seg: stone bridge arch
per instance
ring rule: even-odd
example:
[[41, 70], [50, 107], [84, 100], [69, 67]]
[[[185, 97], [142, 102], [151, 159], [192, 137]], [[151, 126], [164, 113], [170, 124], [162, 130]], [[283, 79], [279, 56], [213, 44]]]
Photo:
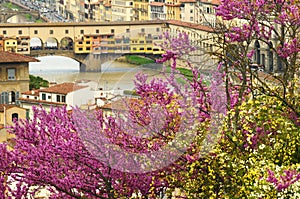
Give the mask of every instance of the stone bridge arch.
[[96, 54], [88, 53], [76, 54], [71, 50], [56, 50], [51, 49], [47, 50], [31, 50], [30, 55], [34, 57], [45, 56], [54, 55], [66, 57], [71, 58], [79, 62], [80, 64], [80, 72], [100, 72], [101, 70], [101, 65], [109, 61], [110, 61], [114, 60], [122, 55], [113, 53], [103, 54]]
[[77, 54], [75, 53], [71, 50], [53, 50], [49, 49], [51, 50], [31, 50], [30, 55], [35, 57], [42, 56], [53, 55], [62, 56], [74, 59], [80, 63], [80, 72], [101, 72], [102, 66], [105, 63], [115, 60], [120, 57], [128, 55], [137, 55], [146, 57], [151, 59], [154, 60], [159, 59], [160, 55], [149, 54], [145, 54], [143, 53], [139, 54], [133, 53], [135, 54], [127, 53], [104, 53], [100, 54], [88, 53]]
[[14, 16], [19, 15], [24, 15], [29, 14], [37, 19], [40, 19], [40, 15], [38, 11], [30, 10], [22, 10], [18, 11], [10, 10], [4, 10], [6, 11], [1, 11], [0, 16], [0, 23], [7, 23], [7, 20]]

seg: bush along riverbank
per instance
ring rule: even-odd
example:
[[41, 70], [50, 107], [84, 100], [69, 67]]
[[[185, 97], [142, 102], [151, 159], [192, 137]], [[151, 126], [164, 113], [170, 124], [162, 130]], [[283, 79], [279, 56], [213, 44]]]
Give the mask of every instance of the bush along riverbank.
[[155, 63], [155, 60], [150, 59], [142, 56], [132, 55], [125, 55], [127, 56], [123, 56], [117, 59], [117, 61], [122, 62], [124, 62], [137, 65], [141, 65]]

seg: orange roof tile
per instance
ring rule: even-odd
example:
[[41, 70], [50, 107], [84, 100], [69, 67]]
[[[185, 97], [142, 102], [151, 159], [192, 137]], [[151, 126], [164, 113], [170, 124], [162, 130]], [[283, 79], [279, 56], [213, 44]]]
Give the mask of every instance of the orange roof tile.
[[32, 57], [19, 54], [13, 52], [3, 51], [0, 54], [0, 63], [22, 63], [35, 62], [39, 62], [39, 60]]
[[174, 25], [182, 26], [191, 28], [205, 31], [209, 32], [213, 32], [214, 31], [211, 27], [198, 24], [186, 22], [181, 21], [177, 20], [168, 20], [167, 23]]
[[106, 109], [113, 110], [124, 111], [128, 110], [129, 105], [130, 106], [135, 106], [133, 105], [139, 101], [139, 100], [135, 98], [123, 98], [118, 100], [117, 100], [110, 103], [108, 103], [100, 107], [100, 109]]
[[200, 0], [200, 2], [213, 4], [214, 5], [220, 5], [221, 1], [219, 0]]
[[28, 91], [22, 92], [21, 94], [35, 96], [39, 96], [39, 91], [41, 90], [30, 90]]
[[150, 2], [150, 6], [163, 6], [164, 4], [165, 3], [159, 2]]
[[4, 112], [4, 106], [7, 110], [8, 109], [15, 107], [17, 107], [21, 108], [19, 106], [11, 104], [0, 104], [0, 112]]
[[66, 103], [64, 102], [52, 102], [44, 100], [29, 99], [27, 98], [20, 98], [17, 100], [24, 102], [36, 104], [42, 104], [57, 105], [66, 105]]
[[198, 1], [194, 0], [180, 0], [180, 3], [196, 3]]
[[40, 92], [56, 93], [59, 94], [67, 94], [73, 91], [79, 90], [80, 89], [88, 87], [89, 86], [81, 86], [74, 84], [76, 83], [71, 83], [65, 82], [67, 83], [58, 84], [48, 88], [42, 89], [40, 89]]

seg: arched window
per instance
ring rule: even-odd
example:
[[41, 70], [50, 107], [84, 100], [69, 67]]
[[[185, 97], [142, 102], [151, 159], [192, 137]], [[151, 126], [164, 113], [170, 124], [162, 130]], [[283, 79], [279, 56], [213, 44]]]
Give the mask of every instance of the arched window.
[[1, 100], [0, 100], [2, 104], [8, 104], [9, 102], [9, 96], [8, 92], [2, 92], [1, 95]]
[[13, 113], [12, 116], [12, 120], [13, 122], [18, 121], [18, 113]]
[[260, 56], [260, 45], [258, 41], [256, 40], [254, 44], [255, 53], [254, 56], [254, 61], [256, 64], [260, 64], [261, 63], [260, 60], [261, 59]]
[[16, 101], [16, 96], [14, 91], [11, 91], [10, 95], [11, 93], [11, 103], [15, 103]]

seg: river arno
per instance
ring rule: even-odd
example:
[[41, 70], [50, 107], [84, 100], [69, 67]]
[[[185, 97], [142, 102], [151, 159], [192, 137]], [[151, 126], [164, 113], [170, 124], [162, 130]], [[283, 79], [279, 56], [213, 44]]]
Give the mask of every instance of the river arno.
[[[30, 67], [30, 74], [41, 77], [51, 82], [61, 83], [66, 82], [74, 82], [84, 80], [88, 80], [97, 82], [99, 88], [108, 89], [134, 89], [134, 81], [136, 73], [142, 72], [147, 74], [152, 77], [157, 77], [161, 76], [160, 73], [161, 65], [155, 64], [148, 65], [144, 66], [138, 66], [130, 64], [119, 62], [112, 61], [103, 65], [101, 72], [79, 72], [78, 67], [78, 69], [70, 68], [70, 66], [64, 66], [63, 63], [58, 68], [44, 67], [42, 62], [40, 63], [41, 67]], [[53, 65], [56, 60], [53, 56]]]

